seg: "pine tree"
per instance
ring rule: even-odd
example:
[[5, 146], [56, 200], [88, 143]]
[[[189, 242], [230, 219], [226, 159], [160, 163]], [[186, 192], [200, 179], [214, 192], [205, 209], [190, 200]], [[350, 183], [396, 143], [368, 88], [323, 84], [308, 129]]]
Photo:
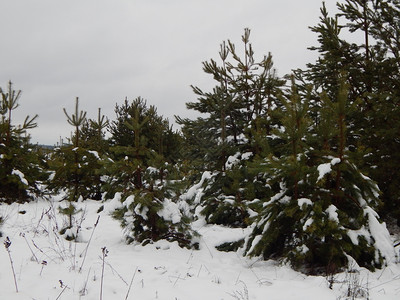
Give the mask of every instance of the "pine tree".
[[[113, 213], [113, 217], [121, 222], [121, 225], [124, 229], [126, 239], [128, 243], [136, 242], [144, 245], [162, 240], [166, 240], [170, 242], [177, 242], [181, 247], [194, 248], [199, 247], [196, 238], [199, 235], [191, 229], [191, 216], [185, 203], [177, 199], [173, 199], [169, 193], [169, 188], [167, 184], [162, 184], [158, 181], [154, 180], [151, 184], [145, 181], [146, 188], [139, 188], [123, 196], [121, 207], [117, 208]], [[151, 173], [151, 168], [146, 171]], [[147, 178], [152, 176], [148, 173]]]
[[363, 128], [361, 142], [371, 153], [365, 157], [365, 164], [370, 170], [370, 176], [377, 181], [382, 192], [382, 198], [384, 202], [384, 212], [396, 217], [400, 225], [400, 217], [398, 185], [399, 185], [397, 165], [400, 158], [398, 154], [400, 127], [399, 116], [400, 111], [399, 106], [400, 101], [399, 92], [400, 83], [399, 79], [400, 55], [398, 36], [400, 32], [398, 22], [400, 18], [400, 6], [399, 1], [349, 1], [338, 6], [343, 17], [349, 21], [347, 26], [351, 32], [362, 32], [365, 37], [361, 47], [364, 51], [363, 57], [365, 61], [364, 66], [366, 77], [360, 84], [365, 85], [368, 93], [361, 96], [369, 104], [364, 111], [365, 117], [359, 120], [359, 126]]
[[97, 200], [101, 200], [102, 198], [103, 186], [105, 182], [105, 178], [104, 175], [106, 174], [104, 161], [109, 159], [109, 144], [105, 137], [105, 130], [109, 124], [108, 118], [101, 114], [101, 110], [99, 107], [98, 111], [97, 120], [90, 119], [86, 119], [80, 129], [80, 147], [85, 151], [82, 157], [84, 172], [84, 179], [80, 182], [84, 181], [86, 186], [86, 192], [82, 197]]
[[[322, 89], [333, 99], [338, 98], [334, 93], [338, 91], [340, 72], [345, 71], [348, 75], [349, 89], [348, 94], [350, 103], [357, 103], [357, 108], [352, 115], [348, 115], [349, 131], [348, 140], [354, 152], [359, 156], [358, 161], [362, 170], [367, 173], [378, 183], [381, 190], [384, 204], [384, 213], [388, 213], [399, 218], [400, 214], [398, 210], [398, 179], [396, 165], [400, 158], [397, 151], [399, 138], [399, 79], [399, 62], [400, 56], [398, 39], [395, 37], [399, 35], [400, 4], [396, 1], [349, 0], [337, 4], [339, 12], [335, 17], [329, 17], [325, 6], [322, 6], [320, 24], [311, 28], [318, 34], [319, 46], [311, 48], [318, 51], [320, 55], [316, 62], [308, 65], [308, 69], [302, 75], [318, 89]], [[342, 28], [347, 29], [352, 34], [343, 39]], [[351, 39], [356, 35], [363, 39]]]
[[92, 150], [97, 151], [100, 155], [108, 151], [108, 142], [105, 137], [105, 131], [109, 125], [109, 120], [105, 116], [101, 114], [101, 108], [98, 108], [98, 112], [97, 119], [87, 119], [82, 125], [80, 130], [81, 140], [81, 144], [84, 148]]
[[275, 130], [274, 134], [283, 142], [277, 151], [267, 157], [259, 158], [260, 170], [264, 172], [268, 178], [267, 182], [272, 191], [267, 199], [262, 199], [265, 201], [256, 226], [250, 237], [246, 251], [250, 255], [261, 255], [265, 258], [276, 257], [289, 257], [291, 253], [297, 246], [294, 236], [300, 223], [302, 216], [301, 211], [297, 209], [299, 200], [307, 198], [310, 192], [309, 179], [310, 169], [308, 165], [308, 151], [306, 141], [310, 123], [308, 119], [308, 99], [303, 99], [299, 96], [292, 78], [292, 87], [289, 93], [280, 97], [280, 101], [284, 104], [282, 114], [281, 127]]
[[116, 209], [113, 216], [120, 221], [125, 231], [126, 242], [135, 242], [143, 244], [155, 242], [162, 239], [172, 242], [176, 242], [183, 247], [196, 247], [194, 239], [196, 235], [190, 226], [190, 217], [186, 206], [176, 195], [170, 187], [169, 178], [176, 174], [174, 165], [179, 159], [179, 151], [181, 139], [179, 134], [173, 131], [168, 121], [158, 115], [155, 106], [147, 107], [146, 101], [139, 97], [129, 104], [126, 99], [122, 106], [116, 106], [117, 120], [111, 123], [112, 145], [113, 161], [108, 162], [109, 178], [109, 183], [106, 189], [106, 197], [108, 198], [120, 195], [122, 204], [120, 208]]
[[26, 131], [37, 126], [36, 120], [38, 116], [31, 117], [27, 116], [22, 124], [17, 126], [13, 124], [13, 111], [19, 107], [19, 101], [22, 94], [22, 90], [16, 91], [13, 89], [13, 85], [10, 80], [6, 90], [0, 89], [1, 98], [0, 111], [1, 116], [0, 125], [0, 202], [11, 203], [15, 201], [27, 201], [33, 198], [34, 195], [38, 195], [40, 191], [38, 184], [41, 178], [43, 171], [39, 165], [38, 152], [29, 142], [30, 138]]
[[[244, 55], [240, 55], [234, 43], [229, 40], [221, 44], [219, 53], [220, 63], [212, 59], [202, 64], [204, 72], [213, 76], [216, 85], [211, 92], [206, 92], [197, 87], [192, 87], [194, 92], [198, 97], [197, 101], [187, 103], [187, 107], [207, 115], [194, 120], [176, 118], [178, 123], [182, 124], [182, 131], [186, 141], [187, 159], [194, 161], [194, 170], [199, 170], [198, 175], [210, 171], [212, 175], [208, 182], [204, 182], [204, 193], [200, 204], [202, 213], [208, 222], [238, 227], [245, 227], [250, 224], [250, 216], [254, 214], [249, 206], [257, 195], [265, 191], [258, 175], [249, 171], [247, 164], [251, 162], [255, 157], [264, 155], [270, 151], [268, 141], [268, 137], [278, 122], [273, 112], [281, 104], [278, 97], [279, 91], [285, 81], [278, 78], [273, 66], [271, 53], [263, 57], [260, 61], [256, 61], [255, 55], [250, 39], [250, 30], [246, 28], [242, 36], [243, 50]], [[259, 183], [255, 189], [252, 185], [253, 181]]]
[[[203, 69], [205, 73], [212, 75], [217, 84], [211, 92], [206, 92], [197, 87], [192, 86], [194, 92], [198, 97], [197, 101], [187, 103], [187, 107], [198, 111], [204, 114], [208, 114], [206, 118], [200, 118], [196, 120], [180, 119], [176, 120], [183, 126], [182, 130], [186, 138], [195, 143], [195, 147], [188, 146], [190, 157], [204, 157], [208, 163], [207, 170], [224, 170], [227, 158], [239, 151], [251, 151], [255, 153], [261, 151], [263, 141], [260, 137], [264, 134], [269, 134], [274, 124], [272, 113], [276, 106], [280, 106], [277, 95], [285, 81], [278, 78], [274, 69], [271, 54], [263, 57], [258, 63], [255, 58], [255, 54], [250, 39], [250, 30], [246, 28], [242, 37], [244, 52], [244, 57], [240, 56], [234, 43], [228, 40], [220, 45], [219, 57], [221, 61], [220, 65], [214, 60], [203, 62]], [[201, 147], [202, 141], [206, 142], [207, 147]]]
[[[352, 161], [352, 155], [348, 147], [347, 117], [357, 105], [349, 103], [349, 85], [344, 74], [339, 79], [339, 85], [336, 99], [330, 98], [326, 92], [321, 95], [321, 104], [318, 124], [313, 124], [309, 118], [308, 99], [302, 99], [294, 88], [287, 97], [290, 101], [282, 100], [285, 105], [285, 116], [282, 120], [283, 129], [276, 133], [286, 143], [280, 157], [272, 157], [265, 161], [266, 172], [270, 177], [270, 186], [277, 193], [266, 200], [258, 221], [248, 241], [246, 251], [250, 255], [261, 255], [265, 258], [279, 258], [289, 261], [294, 267], [309, 273], [333, 273], [347, 267], [349, 255], [360, 265], [372, 269], [394, 259], [394, 253], [387, 230], [384, 225], [380, 224], [378, 216], [373, 209], [379, 205], [379, 190], [374, 182], [362, 174]], [[387, 243], [384, 247], [374, 242], [379, 238]], [[381, 231], [382, 236], [377, 236], [376, 227]]]
[[68, 223], [61, 231], [62, 234], [66, 233], [66, 239], [71, 240], [76, 239], [73, 228], [74, 226], [73, 217], [78, 211], [75, 206], [75, 202], [89, 198], [91, 195], [91, 190], [94, 168], [97, 163], [97, 157], [93, 153], [89, 153], [81, 144], [81, 129], [86, 121], [86, 112], [79, 110], [79, 100], [77, 96], [75, 103], [75, 110], [70, 116], [64, 107], [63, 111], [67, 118], [67, 122], [74, 127], [74, 133], [71, 138], [71, 144], [63, 145], [55, 150], [49, 162], [50, 169], [54, 172], [48, 181], [48, 188], [55, 193], [66, 190], [67, 207], [60, 207], [60, 212], [68, 217]]

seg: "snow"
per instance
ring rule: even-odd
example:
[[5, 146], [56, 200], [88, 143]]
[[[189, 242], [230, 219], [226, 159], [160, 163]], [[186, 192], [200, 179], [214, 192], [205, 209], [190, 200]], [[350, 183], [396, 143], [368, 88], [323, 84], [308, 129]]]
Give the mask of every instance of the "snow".
[[99, 160], [100, 160], [100, 157], [97, 151], [91, 150], [89, 151], [88, 152], [94, 156]]
[[317, 167], [318, 173], [319, 171], [319, 175], [317, 181], [317, 182], [321, 180], [325, 175], [330, 173], [332, 170], [332, 168], [331, 167], [341, 162], [341, 159], [339, 158], [332, 158], [330, 162], [328, 163], [321, 164]]
[[183, 195], [180, 197], [184, 200], [193, 200], [194, 197], [194, 203], [200, 203], [200, 201], [202, 194], [203, 189], [202, 187], [205, 181], [209, 179], [211, 179], [212, 175], [210, 172], [206, 171], [202, 174], [201, 180], [198, 183], [194, 185]]
[[339, 158], [333, 158], [331, 161], [331, 165], [333, 166], [341, 162], [341, 159]]
[[[60, 215], [58, 209], [61, 204], [64, 208], [67, 203], [60, 202], [61, 196], [48, 201], [40, 200], [24, 204], [0, 205], [0, 215], [6, 220], [0, 230], [3, 232], [2, 243], [7, 236], [12, 243], [9, 248], [15, 270], [18, 293], [16, 292], [8, 253], [4, 246], [0, 251], [0, 299], [15, 300], [30, 299], [91, 300], [106, 299], [148, 300], [152, 299], [181, 300], [202, 300], [206, 299], [227, 300], [243, 299], [260, 300], [296, 299], [325, 300], [346, 299], [348, 273], [336, 274], [332, 291], [328, 286], [327, 278], [321, 276], [306, 276], [272, 260], [266, 261], [259, 258], [248, 258], [243, 256], [241, 252], [218, 252], [215, 246], [228, 241], [236, 241], [248, 235], [250, 229], [230, 228], [205, 224], [204, 219], [197, 220], [192, 226], [201, 234], [200, 243], [200, 250], [181, 249], [177, 244], [162, 241], [144, 246], [134, 244], [126, 245], [120, 223], [110, 217], [111, 208], [120, 206], [120, 195], [116, 195], [113, 199], [106, 202], [87, 200], [76, 203], [77, 209], [83, 209], [74, 219], [74, 224], [80, 224], [79, 243], [67, 241], [58, 235], [58, 231], [67, 220], [66, 216]], [[390, 300], [399, 299], [400, 265], [390, 262], [387, 267], [372, 273], [356, 266], [357, 270], [356, 274], [363, 286], [368, 288], [369, 299]], [[374, 237], [382, 234], [383, 225], [378, 222], [372, 209], [366, 211]], [[385, 236], [376, 240], [378, 247], [383, 251], [388, 250], [389, 237]], [[109, 252], [104, 259], [104, 274], [103, 270], [102, 247]], [[96, 213], [102, 205], [105, 210]], [[103, 287], [101, 291], [101, 280], [103, 276]]]
[[147, 220], [148, 218], [147, 214], [149, 210], [149, 208], [147, 207], [143, 207], [142, 209], [142, 206], [139, 202], [139, 204], [135, 206], [134, 211], [137, 215], [141, 216], [144, 220]]
[[359, 236], [365, 237], [368, 242], [374, 241], [374, 245], [378, 252], [375, 254], [377, 255], [376, 259], [379, 259], [379, 254], [384, 257], [390, 263], [394, 263], [399, 260], [393, 247], [393, 242], [387, 230], [385, 223], [380, 223], [378, 220], [378, 216], [376, 212], [371, 208], [367, 206], [364, 210], [364, 214], [368, 219], [369, 227], [369, 231], [363, 226], [358, 230], [349, 230], [347, 234], [351, 239], [353, 244], [358, 245], [358, 240]]
[[26, 180], [24, 175], [21, 171], [14, 169], [13, 169], [11, 174], [14, 175], [18, 176], [19, 177], [21, 182], [26, 185], [29, 185], [28, 181]]
[[[124, 201], [123, 204], [125, 207], [130, 207], [132, 203], [134, 203], [135, 196], [133, 195], [128, 196]], [[118, 192], [117, 198], [121, 199], [119, 198], [121, 198], [121, 194], [119, 193]]]
[[332, 203], [326, 210], [325, 212], [329, 215], [328, 216], [329, 220], [334, 221], [334, 222], [339, 223], [339, 220], [336, 205], [335, 207]]
[[303, 206], [304, 205], [309, 205], [311, 206], [313, 204], [311, 200], [307, 198], [299, 198], [298, 201], [298, 205], [301, 209]]
[[323, 163], [325, 164], [321, 164], [317, 167], [318, 173], [319, 171], [319, 175], [317, 181], [317, 182], [321, 180], [324, 176], [332, 171], [331, 167], [331, 163]]
[[163, 203], [163, 208], [159, 211], [156, 213], [166, 221], [170, 221], [174, 224], [179, 223], [181, 220], [182, 215], [177, 204], [168, 199], [165, 199]]
[[369, 225], [371, 234], [375, 241], [375, 247], [380, 251], [381, 255], [385, 257], [389, 262], [396, 262], [396, 254], [393, 247], [393, 243], [387, 230], [385, 223], [380, 223], [377, 218], [378, 216], [376, 212], [370, 207], [365, 207], [365, 214], [368, 218]]
[[[114, 198], [108, 201], [104, 204], [103, 211], [108, 214], [110, 214], [117, 209], [122, 208], [123, 204], [122, 206], [121, 200], [122, 196], [120, 192], [116, 192], [118, 193], [115, 193]], [[134, 199], [133, 196], [129, 196], [132, 197], [132, 203]], [[128, 199], [126, 199], [124, 204], [126, 205], [127, 204], [126, 201]], [[128, 196], [127, 198], [129, 198]]]
[[251, 246], [248, 251], [250, 253], [254, 250], [255, 246], [261, 241], [262, 237], [262, 235], [257, 235], [253, 240]]
[[303, 227], [303, 231], [306, 231], [308, 227], [312, 225], [313, 224], [313, 220], [314, 219], [310, 218], [304, 223]]
[[158, 169], [153, 167], [149, 167], [145, 170], [150, 174], [157, 174], [158, 173]]
[[246, 152], [242, 154], [241, 157], [242, 160], [248, 160], [254, 155], [253, 152]]
[[370, 235], [363, 225], [359, 230], [348, 230], [347, 234], [350, 238], [352, 242], [354, 245], [358, 245], [359, 243], [359, 239], [358, 239], [360, 236], [365, 238], [369, 243], [370, 241]]
[[225, 164], [226, 169], [229, 170], [238, 163], [240, 162], [239, 156], [240, 158], [240, 153], [236, 153], [235, 155], [231, 156], [229, 156]]
[[251, 152], [247, 152], [243, 153], [237, 152], [235, 155], [229, 156], [225, 164], [226, 169], [229, 170], [236, 165], [243, 161], [249, 160], [253, 155], [253, 153]]

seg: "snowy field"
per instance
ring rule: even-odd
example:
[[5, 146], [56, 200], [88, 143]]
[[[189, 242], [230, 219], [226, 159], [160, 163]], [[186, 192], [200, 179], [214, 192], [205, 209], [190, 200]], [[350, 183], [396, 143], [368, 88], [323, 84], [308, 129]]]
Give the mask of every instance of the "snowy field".
[[[0, 205], [0, 216], [6, 219], [1, 229], [3, 234], [0, 255], [0, 300], [29, 299], [91, 299], [132, 299], [143, 300], [150, 299], [195, 300], [214, 299], [219, 300], [240, 299], [299, 299], [316, 300], [355, 299], [400, 300], [400, 264], [392, 264], [381, 270], [372, 273], [360, 268], [351, 273], [338, 274], [331, 278], [320, 276], [306, 276], [276, 262], [245, 258], [239, 253], [229, 253], [216, 251], [215, 246], [233, 238], [239, 239], [247, 234], [244, 229], [230, 229], [213, 225], [206, 225], [201, 220], [194, 224], [195, 229], [201, 234], [200, 250], [181, 249], [175, 243], [161, 242], [145, 246], [125, 244], [122, 230], [118, 221], [112, 219], [109, 214], [113, 207], [113, 202], [104, 203], [104, 211], [97, 213], [102, 203], [88, 200], [79, 204], [82, 211], [75, 219], [76, 224], [80, 226], [78, 243], [69, 242], [57, 233], [67, 221], [67, 217], [58, 213], [58, 206], [65, 205], [54, 199], [50, 201], [41, 200], [21, 205]], [[4, 242], [8, 236], [11, 243], [7, 251]], [[15, 284], [10, 259], [11, 255], [15, 272]], [[349, 289], [353, 292], [352, 298], [345, 298]]]

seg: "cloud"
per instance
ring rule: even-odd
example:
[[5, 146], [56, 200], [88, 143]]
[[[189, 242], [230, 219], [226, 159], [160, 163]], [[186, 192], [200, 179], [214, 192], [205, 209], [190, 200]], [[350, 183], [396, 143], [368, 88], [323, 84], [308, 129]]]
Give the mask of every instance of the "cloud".
[[270, 1], [260, 0], [206, 0], [198, 1], [176, 0], [121, 0], [117, 1], [95, 0], [78, 1], [22, 0], [3, 2], [0, 14], [0, 34], [2, 38], [0, 86], [4, 87], [10, 78], [15, 84], [14, 88], [23, 90], [20, 106], [16, 115], [22, 120], [26, 114], [39, 114], [39, 128], [32, 131], [33, 142], [54, 144], [62, 137], [68, 136], [71, 130], [64, 117], [62, 108], [73, 109], [75, 96], [80, 98], [81, 108], [87, 110], [90, 117], [96, 117], [98, 107], [102, 107], [103, 112], [112, 120], [115, 103], [121, 103], [125, 97], [132, 99], [140, 95], [158, 108], [158, 112], [173, 121], [173, 115], [194, 115], [186, 110], [185, 103], [196, 99], [190, 88], [191, 84], [207, 89], [213, 86], [212, 78], [203, 73], [201, 62], [218, 57], [219, 45], [223, 40], [230, 39], [239, 46], [244, 27], [252, 28], [251, 39], [257, 56], [261, 57], [271, 52], [280, 75], [290, 72], [290, 68], [303, 67], [314, 56], [305, 48], [315, 43], [315, 37], [307, 27], [318, 23], [320, 0], [303, 1], [293, 0]]

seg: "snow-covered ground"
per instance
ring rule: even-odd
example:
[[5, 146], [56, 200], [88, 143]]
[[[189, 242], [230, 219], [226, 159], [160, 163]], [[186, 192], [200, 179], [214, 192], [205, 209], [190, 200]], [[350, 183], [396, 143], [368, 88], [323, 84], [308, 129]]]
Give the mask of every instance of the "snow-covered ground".
[[[393, 264], [373, 273], [359, 268], [355, 273], [345, 273], [336, 275], [332, 278], [333, 288], [329, 289], [329, 280], [322, 276], [306, 276], [276, 262], [245, 258], [239, 253], [218, 252], [215, 247], [231, 237], [238, 238], [247, 234], [246, 230], [207, 225], [200, 221], [194, 225], [201, 235], [200, 250], [180, 249], [176, 243], [160, 242], [144, 246], [125, 244], [122, 230], [118, 222], [110, 217], [109, 213], [113, 206], [112, 202], [105, 203], [103, 212], [96, 213], [103, 203], [88, 200], [78, 204], [82, 211], [76, 219], [76, 224], [81, 224], [78, 243], [69, 242], [57, 233], [68, 219], [58, 213], [58, 206], [65, 205], [55, 199], [51, 201], [39, 200], [28, 204], [0, 205], [0, 214], [6, 221], [0, 230], [3, 232], [2, 244], [8, 236], [11, 243], [8, 249], [13, 262], [18, 293], [16, 289], [8, 251], [4, 245], [0, 251], [0, 300], [29, 299], [134, 299], [140, 300], [153, 299], [187, 300], [272, 299], [345, 299], [349, 286], [360, 299], [400, 299], [400, 264]], [[94, 226], [98, 219], [98, 226]]]

